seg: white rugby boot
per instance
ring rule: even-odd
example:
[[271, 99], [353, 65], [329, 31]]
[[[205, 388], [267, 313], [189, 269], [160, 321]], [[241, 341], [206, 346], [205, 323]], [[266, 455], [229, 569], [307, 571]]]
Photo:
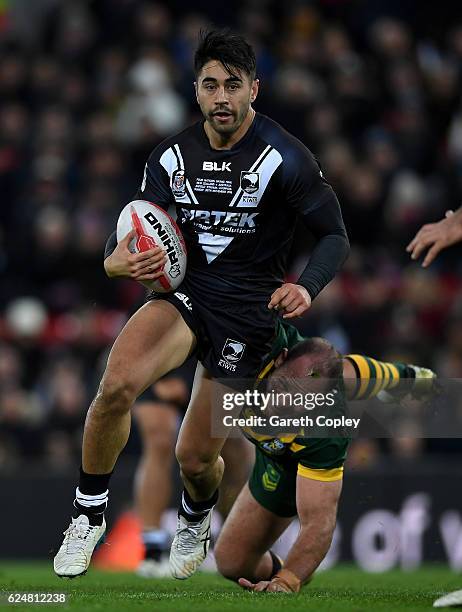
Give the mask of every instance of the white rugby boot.
[[209, 548], [211, 536], [211, 526], [212, 508], [201, 521], [193, 522], [188, 521], [181, 513], [178, 517], [177, 527], [170, 551], [170, 566], [172, 577], [179, 579], [187, 579], [195, 573], [205, 559]]
[[437, 608], [448, 607], [457, 607], [462, 606], [462, 589], [457, 591], [451, 592], [443, 596], [438, 599], [433, 603], [433, 607]]
[[54, 571], [60, 577], [73, 578], [85, 574], [88, 568], [93, 553], [98, 544], [103, 540], [106, 528], [106, 524], [103, 517], [102, 525], [91, 526], [87, 515], [81, 514], [76, 518], [72, 518], [71, 523], [68, 528], [64, 533], [64, 540], [58, 552], [54, 558]]

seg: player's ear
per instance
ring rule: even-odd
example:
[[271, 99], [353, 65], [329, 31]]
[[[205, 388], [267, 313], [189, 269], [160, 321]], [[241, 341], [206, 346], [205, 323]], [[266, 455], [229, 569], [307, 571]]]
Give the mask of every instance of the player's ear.
[[251, 103], [253, 103], [257, 97], [259, 89], [259, 81], [258, 79], [254, 79], [251, 86], [251, 98], [250, 96]]
[[198, 85], [197, 81], [194, 81], [194, 87], [196, 99], [197, 102], [199, 102], [198, 97]]
[[287, 357], [288, 351], [287, 347], [286, 349], [285, 347], [277, 357], [276, 356], [275, 363], [275, 368], [277, 368], [281, 366], [285, 361]]

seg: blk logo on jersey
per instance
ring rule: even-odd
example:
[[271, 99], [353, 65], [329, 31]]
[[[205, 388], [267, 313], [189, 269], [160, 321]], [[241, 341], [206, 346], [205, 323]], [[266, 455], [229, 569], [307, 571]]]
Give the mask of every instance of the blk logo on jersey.
[[236, 371], [236, 367], [235, 363], [239, 361], [242, 357], [244, 353], [246, 344], [239, 341], [228, 338], [225, 343], [223, 347], [222, 352], [223, 359], [220, 359], [218, 365], [227, 369], [234, 372]]
[[178, 169], [172, 175], [172, 191], [174, 196], [180, 198], [184, 197], [186, 189], [185, 172], [184, 170]]
[[223, 162], [221, 163], [205, 161], [203, 163], [203, 168], [202, 166], [203, 171], [213, 171], [217, 172], [224, 171], [231, 172], [231, 162]]
[[179, 292], [175, 292], [174, 295], [177, 299], [181, 301], [188, 310], [191, 311], [193, 310], [192, 305], [192, 304], [189, 297], [183, 293]]
[[242, 190], [246, 193], [250, 194], [254, 193], [259, 190], [260, 186], [260, 172], [255, 172], [241, 171], [241, 177], [240, 186]]

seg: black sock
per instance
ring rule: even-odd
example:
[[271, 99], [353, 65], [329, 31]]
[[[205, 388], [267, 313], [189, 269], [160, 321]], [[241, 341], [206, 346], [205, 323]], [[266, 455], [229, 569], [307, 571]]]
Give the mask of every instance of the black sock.
[[153, 545], [146, 545], [145, 548], [145, 559], [152, 559], [157, 562], [160, 562], [165, 551]]
[[97, 506], [87, 507], [83, 506], [75, 499], [73, 503], [75, 509], [72, 515], [74, 519], [83, 514], [87, 516], [89, 520], [89, 524], [93, 526], [98, 525], [102, 525], [104, 517], [104, 513], [107, 506], [107, 502]]
[[112, 472], [108, 474], [87, 474], [80, 466], [80, 471], [79, 486], [76, 490], [76, 498], [74, 502], [75, 513], [73, 514], [74, 518], [82, 514], [88, 516], [91, 525], [100, 525], [102, 524], [108, 500], [108, 485]]
[[79, 486], [80, 492], [87, 495], [98, 495], [104, 492], [108, 489], [109, 481], [111, 477], [113, 472], [106, 474], [89, 474], [85, 472], [81, 465], [80, 469]]
[[163, 529], [159, 528], [153, 529], [145, 529], [142, 533], [142, 540], [145, 547], [145, 559], [153, 559], [158, 562], [160, 562], [165, 552], [169, 550], [170, 542], [169, 534]]
[[189, 522], [197, 522], [202, 520], [207, 514], [213, 506], [217, 503], [219, 494], [218, 488], [210, 499], [203, 501], [197, 502], [193, 500], [185, 488], [183, 491], [182, 499], [178, 513], [185, 517]]

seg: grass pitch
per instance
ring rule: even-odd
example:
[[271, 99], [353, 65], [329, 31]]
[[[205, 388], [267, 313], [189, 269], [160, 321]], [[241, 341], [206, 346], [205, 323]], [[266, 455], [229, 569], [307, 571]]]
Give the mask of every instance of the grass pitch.
[[298, 595], [258, 594], [245, 592], [235, 585], [215, 575], [199, 574], [187, 581], [179, 581], [171, 579], [143, 579], [128, 573], [108, 573], [90, 569], [86, 576], [72, 580], [63, 580], [54, 576], [51, 563], [33, 563], [1, 562], [0, 567], [0, 590], [4, 592], [57, 593], [62, 592], [67, 594], [67, 604], [37, 604], [33, 605], [7, 604], [4, 595], [0, 605], [0, 610], [35, 610], [50, 606], [55, 609], [89, 612], [95, 611], [120, 612], [130, 610], [155, 612], [162, 611], [188, 612], [197, 610], [203, 612], [259, 612], [330, 611], [352, 612], [410, 610], [430, 610], [435, 599], [448, 591], [462, 588], [462, 576], [451, 573], [446, 567], [430, 566], [414, 572], [393, 571], [383, 574], [366, 574], [357, 569], [345, 566], [321, 573]]

